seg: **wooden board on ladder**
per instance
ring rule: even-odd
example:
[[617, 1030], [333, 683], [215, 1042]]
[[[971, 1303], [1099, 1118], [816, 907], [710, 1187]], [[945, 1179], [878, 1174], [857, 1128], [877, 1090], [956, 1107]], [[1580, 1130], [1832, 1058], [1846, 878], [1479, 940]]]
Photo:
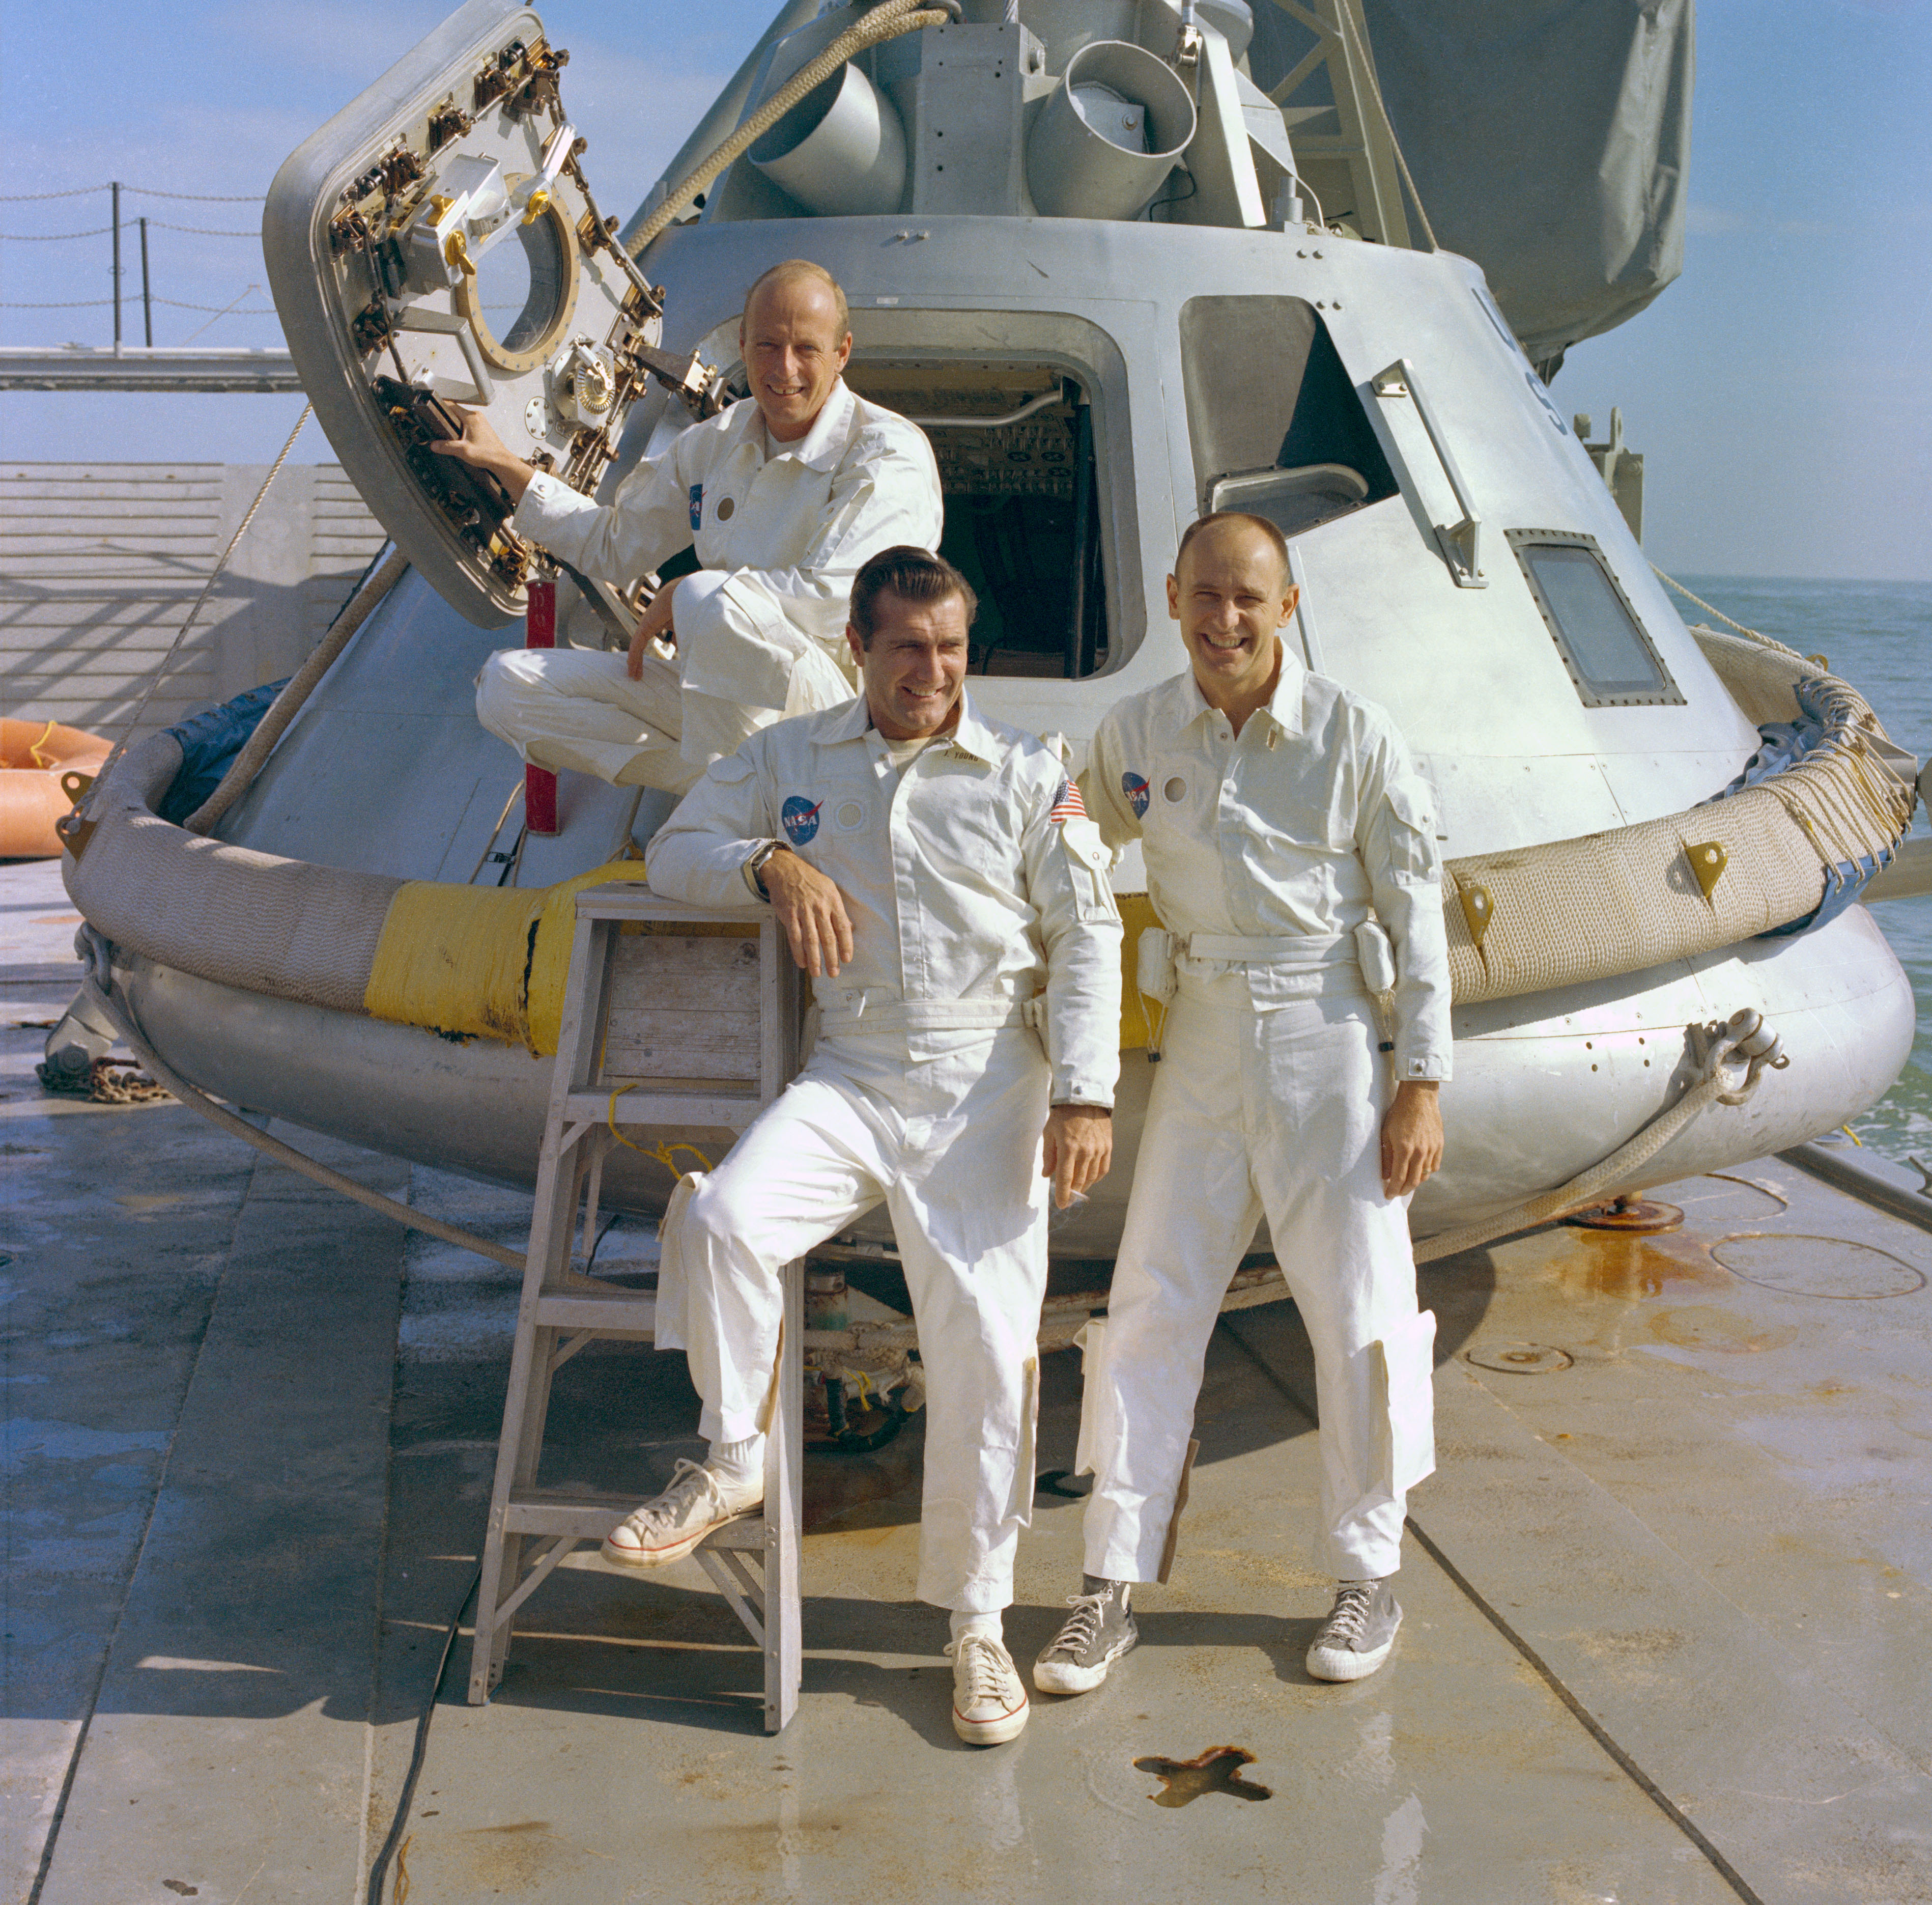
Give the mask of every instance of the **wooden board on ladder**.
[[[484, 1540], [469, 1689], [471, 1704], [484, 1703], [501, 1678], [517, 1614], [551, 1573], [580, 1543], [598, 1543], [650, 1491], [619, 1496], [539, 1487], [537, 1480], [553, 1377], [565, 1362], [595, 1339], [655, 1340], [656, 1297], [577, 1273], [571, 1267], [574, 1235], [586, 1254], [596, 1233], [602, 1167], [620, 1126], [740, 1133], [796, 1070], [800, 981], [779, 928], [769, 915], [710, 913], [652, 896], [642, 884], [616, 884], [580, 892], [496, 1473]], [[782, 1345], [761, 1514], [725, 1525], [698, 1549], [695, 1556], [764, 1651], [766, 1729], [778, 1731], [796, 1710], [801, 1669], [799, 1567], [801, 1510], [802, 1263], [786, 1266]]]

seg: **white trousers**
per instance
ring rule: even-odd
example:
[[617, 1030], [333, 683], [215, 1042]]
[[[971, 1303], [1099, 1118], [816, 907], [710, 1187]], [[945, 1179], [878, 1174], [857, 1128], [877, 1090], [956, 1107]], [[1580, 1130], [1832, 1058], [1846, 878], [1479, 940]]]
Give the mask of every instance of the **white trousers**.
[[646, 652], [640, 680], [632, 680], [622, 654], [573, 648], [506, 650], [491, 655], [478, 678], [476, 708], [480, 723], [538, 767], [581, 771], [619, 786], [650, 786], [680, 795], [697, 780], [710, 761], [734, 752], [751, 734], [782, 717], [836, 706], [852, 698], [853, 684], [822, 651], [800, 637], [801, 652], [790, 658], [787, 705], [766, 707], [704, 693], [683, 684], [679, 667]]
[[1381, 1188], [1380, 1128], [1391, 1091], [1366, 999], [1338, 995], [1300, 1000], [1264, 1013], [1184, 994], [1173, 1004], [1138, 1156], [1088, 1411], [1096, 1478], [1084, 1520], [1086, 1569], [1097, 1577], [1146, 1582], [1156, 1576], [1220, 1302], [1265, 1211], [1275, 1249], [1312, 1345], [1316, 1373], [1322, 1476], [1316, 1564], [1340, 1579], [1380, 1578], [1397, 1570], [1406, 1489], [1432, 1471], [1432, 1315], [1419, 1315], [1406, 1200], [1388, 1200]]
[[750, 1126], [718, 1169], [699, 1178], [665, 1242], [658, 1302], [658, 1342], [684, 1346], [704, 1407], [700, 1430], [712, 1443], [741, 1441], [762, 1428], [780, 1340], [782, 1267], [884, 1202], [891, 1217], [920, 1333], [927, 1396], [919, 1597], [957, 1612], [994, 1612], [1010, 1604], [1018, 1530], [1030, 1523], [1038, 1383], [1037, 1333], [1046, 1276], [1046, 1181], [1038, 1174], [1050, 1074], [1032, 1032], [961, 1033], [947, 1056], [914, 1063], [894, 1038], [840, 1038], [821, 1042], [804, 1071]]

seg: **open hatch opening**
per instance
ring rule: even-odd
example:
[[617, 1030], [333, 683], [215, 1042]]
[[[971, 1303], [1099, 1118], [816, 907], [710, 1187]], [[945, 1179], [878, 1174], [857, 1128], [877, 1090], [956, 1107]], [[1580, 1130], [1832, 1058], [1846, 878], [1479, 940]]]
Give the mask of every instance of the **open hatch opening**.
[[845, 377], [854, 390], [911, 419], [926, 431], [938, 460], [946, 510], [940, 552], [968, 577], [980, 601], [972, 637], [970, 669], [976, 675], [1074, 679], [1095, 674], [1107, 662], [1109, 641], [1092, 411], [1085, 389], [1056, 365], [1014, 361], [907, 362], [854, 358]]
[[1396, 494], [1399, 488], [1358, 395], [1320, 317], [1306, 300], [1277, 296], [1194, 297], [1184, 305], [1180, 320], [1184, 386], [1201, 512], [1234, 509], [1265, 517], [1291, 537]]

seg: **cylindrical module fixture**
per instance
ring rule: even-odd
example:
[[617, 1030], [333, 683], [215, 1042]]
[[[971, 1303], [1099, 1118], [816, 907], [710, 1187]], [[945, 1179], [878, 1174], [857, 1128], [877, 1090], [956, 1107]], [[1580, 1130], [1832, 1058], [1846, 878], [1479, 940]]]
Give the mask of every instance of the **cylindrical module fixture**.
[[[525, 822], [528, 834], [554, 837], [558, 831], [557, 777], [553, 771], [526, 765], [525, 784]], [[526, 586], [526, 648], [554, 649], [556, 645], [556, 584], [553, 578], [533, 578]]]
[[752, 146], [748, 155], [753, 166], [809, 210], [823, 215], [884, 215], [898, 209], [907, 172], [906, 140], [897, 113], [856, 66], [849, 63], [807, 95]]
[[1164, 60], [1124, 41], [1102, 41], [1082, 47], [1070, 59], [1061, 82], [1036, 119], [1027, 145], [1027, 182], [1035, 208], [1045, 216], [1126, 220], [1136, 218], [1146, 207], [1193, 139], [1198, 120], [1195, 104], [1185, 83]]

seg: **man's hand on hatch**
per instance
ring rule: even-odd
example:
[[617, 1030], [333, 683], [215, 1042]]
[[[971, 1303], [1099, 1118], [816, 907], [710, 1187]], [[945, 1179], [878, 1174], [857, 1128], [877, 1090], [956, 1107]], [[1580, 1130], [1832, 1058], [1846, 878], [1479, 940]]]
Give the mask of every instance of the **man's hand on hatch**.
[[782, 847], [766, 861], [760, 874], [776, 916], [785, 930], [796, 964], [812, 977], [836, 977], [842, 963], [850, 963], [854, 956], [851, 924], [837, 885], [801, 857]]
[[1414, 1192], [1441, 1167], [1444, 1137], [1437, 1083], [1408, 1080], [1400, 1083], [1383, 1124], [1381, 1140], [1381, 1165], [1385, 1195], [1393, 1199]]
[[432, 443], [434, 452], [492, 475], [501, 482], [514, 503], [520, 502], [535, 472], [530, 465], [508, 450], [482, 412], [452, 404], [448, 407], [461, 422], [462, 434], [458, 437]]
[[1042, 1175], [1052, 1179], [1052, 1195], [1056, 1207], [1064, 1209], [1107, 1174], [1111, 1162], [1112, 1142], [1112, 1113], [1106, 1108], [1070, 1104], [1052, 1107], [1043, 1134]]

